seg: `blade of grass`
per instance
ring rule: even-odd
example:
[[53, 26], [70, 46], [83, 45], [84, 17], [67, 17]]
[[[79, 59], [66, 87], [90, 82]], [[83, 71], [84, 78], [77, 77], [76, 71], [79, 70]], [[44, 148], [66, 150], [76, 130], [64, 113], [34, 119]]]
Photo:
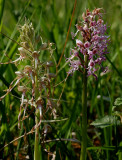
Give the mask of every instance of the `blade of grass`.
[[0, 0], [0, 30], [1, 32], [2, 24], [3, 24], [2, 21], [4, 9], [5, 0]]
[[0, 62], [2, 62], [2, 61], [5, 56], [5, 52], [6, 54], [8, 49], [10, 46], [12, 41], [10, 40], [13, 39], [17, 31], [17, 27], [20, 23], [22, 19], [23, 18], [26, 11], [31, 1], [32, 0], [29, 0], [27, 3], [27, 4], [24, 9], [18, 21], [16, 26], [15, 27], [13, 32], [10, 37], [11, 39], [10, 38], [5, 49], [5, 51], [2, 57], [1, 56], [1, 61]]
[[121, 78], [122, 74], [121, 72], [120, 74], [120, 72], [116, 67], [113, 62], [109, 59], [107, 55], [106, 56], [106, 57], [109, 62], [118, 74]]

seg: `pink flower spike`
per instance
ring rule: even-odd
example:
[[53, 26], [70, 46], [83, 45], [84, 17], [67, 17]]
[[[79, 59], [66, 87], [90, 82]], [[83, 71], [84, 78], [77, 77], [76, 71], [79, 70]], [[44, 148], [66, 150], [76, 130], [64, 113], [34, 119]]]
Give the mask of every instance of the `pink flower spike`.
[[[70, 53], [72, 54], [70, 58], [69, 57], [70, 67], [70, 72], [68, 73], [73, 73], [74, 71], [79, 70], [79, 72], [81, 68], [79, 67], [84, 67], [85, 69], [84, 63], [82, 59], [84, 55], [87, 55], [88, 57], [88, 68], [87, 72], [88, 76], [93, 75], [97, 80], [97, 76], [96, 72], [100, 69], [102, 69], [103, 62], [106, 61], [105, 54], [109, 53], [108, 52], [107, 49], [109, 42], [110, 44], [110, 40], [109, 35], [108, 37], [106, 33], [107, 27], [106, 23], [105, 25], [102, 17], [103, 13], [102, 14], [103, 9], [101, 8], [97, 8], [90, 12], [88, 8], [84, 14], [83, 12], [83, 21], [76, 25], [76, 26], [77, 32], [76, 30], [75, 37], [77, 34], [79, 31], [79, 36], [82, 36], [78, 39], [76, 39], [76, 43], [75, 52]], [[81, 64], [79, 62], [80, 60]]]

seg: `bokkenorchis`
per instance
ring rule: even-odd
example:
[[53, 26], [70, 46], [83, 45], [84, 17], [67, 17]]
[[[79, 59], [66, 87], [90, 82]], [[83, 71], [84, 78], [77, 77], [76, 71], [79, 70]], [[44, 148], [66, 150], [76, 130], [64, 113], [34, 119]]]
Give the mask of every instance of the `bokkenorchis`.
[[[104, 13], [100, 12], [103, 10], [100, 8], [96, 9], [94, 9], [91, 13], [88, 8], [86, 11], [86, 13], [83, 13], [82, 18], [83, 16], [83, 21], [81, 21], [77, 24], [76, 25], [77, 30], [75, 34], [73, 32], [72, 34], [72, 38], [77, 37], [75, 36], [79, 35], [79, 39], [76, 39], [76, 47], [73, 47], [75, 48], [71, 50], [71, 57], [66, 60], [70, 62], [70, 67], [69, 74], [73, 73], [77, 70], [78, 70], [82, 72], [83, 67], [87, 69], [87, 75], [93, 75], [97, 80], [97, 72], [101, 67], [101, 69], [104, 73], [107, 69], [107, 67], [103, 67], [102, 62], [106, 61], [105, 53], [106, 54], [108, 53], [107, 48], [109, 41], [110, 41], [109, 36], [106, 35], [106, 33], [107, 27], [102, 18], [102, 17]], [[86, 66], [84, 64], [84, 60], [83, 60], [85, 55], [89, 56], [88, 57], [88, 67], [86, 68]]]
[[[23, 119], [27, 118], [29, 116], [25, 116], [26, 114], [26, 110], [29, 105], [33, 107], [38, 108], [40, 111], [40, 116], [42, 116], [42, 111], [44, 108], [44, 99], [47, 99], [47, 105], [46, 103], [47, 111], [52, 105], [52, 100], [50, 99], [51, 93], [51, 80], [56, 76], [54, 73], [50, 73], [50, 67], [54, 66], [53, 62], [49, 60], [43, 61], [41, 61], [39, 57], [40, 57], [42, 51], [46, 50], [50, 52], [50, 58], [55, 48], [53, 43], [43, 43], [41, 36], [36, 36], [35, 33], [32, 23], [29, 23], [27, 20], [24, 25], [19, 27], [20, 35], [20, 46], [18, 49], [19, 53], [17, 55], [19, 56], [16, 60], [3, 63], [0, 63], [1, 64], [6, 64], [13, 63], [17, 66], [19, 66], [19, 70], [15, 72], [16, 76], [16, 77], [11, 83], [5, 95], [3, 95], [0, 99], [1, 101], [7, 95], [17, 86], [18, 86], [18, 91], [22, 93], [21, 96], [22, 94], [20, 101], [21, 101], [20, 108], [20, 112], [18, 118], [18, 119], [20, 123], [20, 118], [21, 116], [21, 119], [23, 114]], [[37, 127], [36, 125], [33, 129]], [[38, 50], [34, 50], [37, 49], [38, 47]]]
[[[39, 58], [44, 50], [49, 51], [50, 55], [50, 57], [53, 57], [52, 53], [55, 48], [53, 43], [43, 43], [41, 36], [37, 36], [36, 37], [35, 32], [31, 22], [30, 24], [27, 20], [24, 25], [20, 27], [19, 32], [20, 30], [20, 47], [18, 48], [19, 54], [18, 52], [18, 57], [16, 60], [4, 63], [0, 63], [1, 64], [15, 63], [16, 65], [19, 69], [15, 72], [16, 76], [16, 77], [11, 83], [5, 95], [3, 95], [0, 99], [1, 100], [7, 95], [17, 86], [18, 86], [18, 91], [21, 92], [20, 105], [20, 111], [18, 117], [18, 127], [20, 128], [24, 125], [23, 122], [26, 119], [30, 117], [31, 112], [35, 112], [35, 125], [29, 127], [32, 127], [30, 132], [35, 132], [35, 136], [34, 155], [34, 160], [40, 159], [40, 154], [41, 154], [39, 149], [40, 141], [40, 128], [44, 130], [44, 135], [45, 137], [47, 133], [49, 128], [49, 125], [45, 125], [41, 124], [44, 115], [47, 117], [52, 117], [56, 116], [55, 112], [54, 103], [51, 98], [52, 94], [51, 88], [52, 84], [52, 79], [56, 76], [54, 73], [50, 73], [50, 69], [53, 65], [53, 62], [49, 60], [41, 61], [43, 60]], [[31, 110], [29, 113], [28, 110]]]

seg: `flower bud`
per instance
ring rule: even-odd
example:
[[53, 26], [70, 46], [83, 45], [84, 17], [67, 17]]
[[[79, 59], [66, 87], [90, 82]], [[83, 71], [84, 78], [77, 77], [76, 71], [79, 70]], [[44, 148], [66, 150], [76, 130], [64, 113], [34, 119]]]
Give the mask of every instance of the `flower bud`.
[[73, 57], [72, 58], [80, 56], [79, 55], [79, 54], [77, 50], [72, 49]]
[[47, 79], [46, 77], [41, 77], [41, 81], [43, 82], [48, 80]]
[[32, 54], [32, 55], [36, 60], [39, 56], [39, 55], [37, 51], [34, 51]]
[[37, 107], [39, 105], [43, 105], [44, 103], [42, 98], [40, 98], [36, 101]]
[[15, 73], [19, 79], [20, 78], [23, 77], [24, 74], [22, 72], [18, 71], [15, 72]]
[[29, 72], [30, 74], [32, 71], [32, 67], [28, 65], [26, 65], [24, 69], [24, 72], [27, 73]]
[[90, 24], [90, 26], [95, 26], [96, 25], [96, 21], [91, 21]]
[[26, 53], [27, 51], [22, 47], [18, 48], [18, 49], [21, 55], [21, 53]]
[[28, 43], [27, 42], [23, 42], [20, 44], [23, 44], [21, 45], [27, 49], [31, 48], [30, 47]]
[[76, 45], [79, 47], [83, 47], [84, 46], [82, 42], [80, 40], [76, 39]]
[[38, 36], [40, 35], [36, 36], [35, 40], [37, 44], [38, 43], [40, 42], [40, 36]]
[[35, 69], [37, 69], [38, 62], [39, 58], [38, 60], [39, 55], [37, 51], [34, 51], [32, 55], [35, 61]]
[[83, 31], [83, 27], [77, 24], [76, 25], [77, 30], [82, 31]]
[[52, 73], [48, 73], [49, 78], [55, 78], [56, 76], [56, 74]]
[[85, 48], [89, 48], [91, 45], [91, 43], [87, 41], [88, 42], [85, 42], [84, 46]]
[[32, 67], [28, 65], [26, 67], [25, 65], [24, 71], [25, 73], [29, 73], [28, 74], [31, 78], [32, 82], [33, 80], [32, 84], [34, 81], [34, 72], [32, 72]]
[[52, 129], [50, 125], [46, 124], [46, 126], [45, 124], [43, 130], [44, 128], [44, 136], [45, 138], [48, 132], [51, 132]]
[[52, 67], [54, 65], [52, 61], [48, 61], [47, 63], [46, 61], [46, 66], [48, 67]]
[[22, 47], [18, 48], [19, 51], [21, 56], [23, 57], [27, 57], [26, 56], [28, 53], [28, 51]]
[[42, 43], [41, 47], [39, 48], [42, 50], [46, 50], [47, 48], [47, 43]]
[[38, 97], [40, 98], [36, 101], [37, 107], [39, 110], [40, 114], [40, 118], [42, 118], [42, 108], [44, 103], [42, 98]]
[[51, 50], [55, 50], [56, 48], [55, 44], [53, 43], [49, 43], [49, 49]]
[[25, 92], [27, 89], [26, 90], [25, 86], [18, 86], [18, 91], [23, 92]]
[[88, 54], [89, 56], [93, 55], [93, 51], [88, 50]]

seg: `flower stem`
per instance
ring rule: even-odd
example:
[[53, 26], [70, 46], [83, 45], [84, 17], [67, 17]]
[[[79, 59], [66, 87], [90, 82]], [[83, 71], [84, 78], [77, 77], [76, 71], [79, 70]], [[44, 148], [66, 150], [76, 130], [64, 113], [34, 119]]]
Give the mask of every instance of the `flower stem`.
[[88, 55], [85, 55], [84, 58], [84, 62], [85, 66], [83, 76], [83, 85], [82, 100], [82, 140], [81, 151], [80, 160], [86, 160], [86, 155], [87, 139], [87, 75], [88, 59]]
[[[40, 160], [40, 154], [39, 143], [40, 139], [39, 132], [39, 127], [37, 127], [35, 131], [35, 140], [34, 153], [34, 160]], [[36, 110], [36, 118], [35, 116], [36, 126], [37, 126], [39, 122], [38, 120], [38, 116], [37, 116], [39, 111], [38, 110], [37, 108]]]
[[[39, 147], [40, 138], [39, 131], [39, 127], [41, 126], [38, 126], [39, 122], [40, 113], [37, 105], [36, 105], [35, 120], [36, 125], [35, 134], [35, 138], [34, 153], [34, 160], [40, 160], [41, 156], [41, 151]], [[35, 89], [35, 103], [38, 97], [38, 92], [39, 94], [38, 89], [38, 78], [36, 74], [35, 77], [35, 84], [34, 89], [35, 87], [34, 91]], [[37, 65], [35, 65], [35, 70], [37, 74]]]

